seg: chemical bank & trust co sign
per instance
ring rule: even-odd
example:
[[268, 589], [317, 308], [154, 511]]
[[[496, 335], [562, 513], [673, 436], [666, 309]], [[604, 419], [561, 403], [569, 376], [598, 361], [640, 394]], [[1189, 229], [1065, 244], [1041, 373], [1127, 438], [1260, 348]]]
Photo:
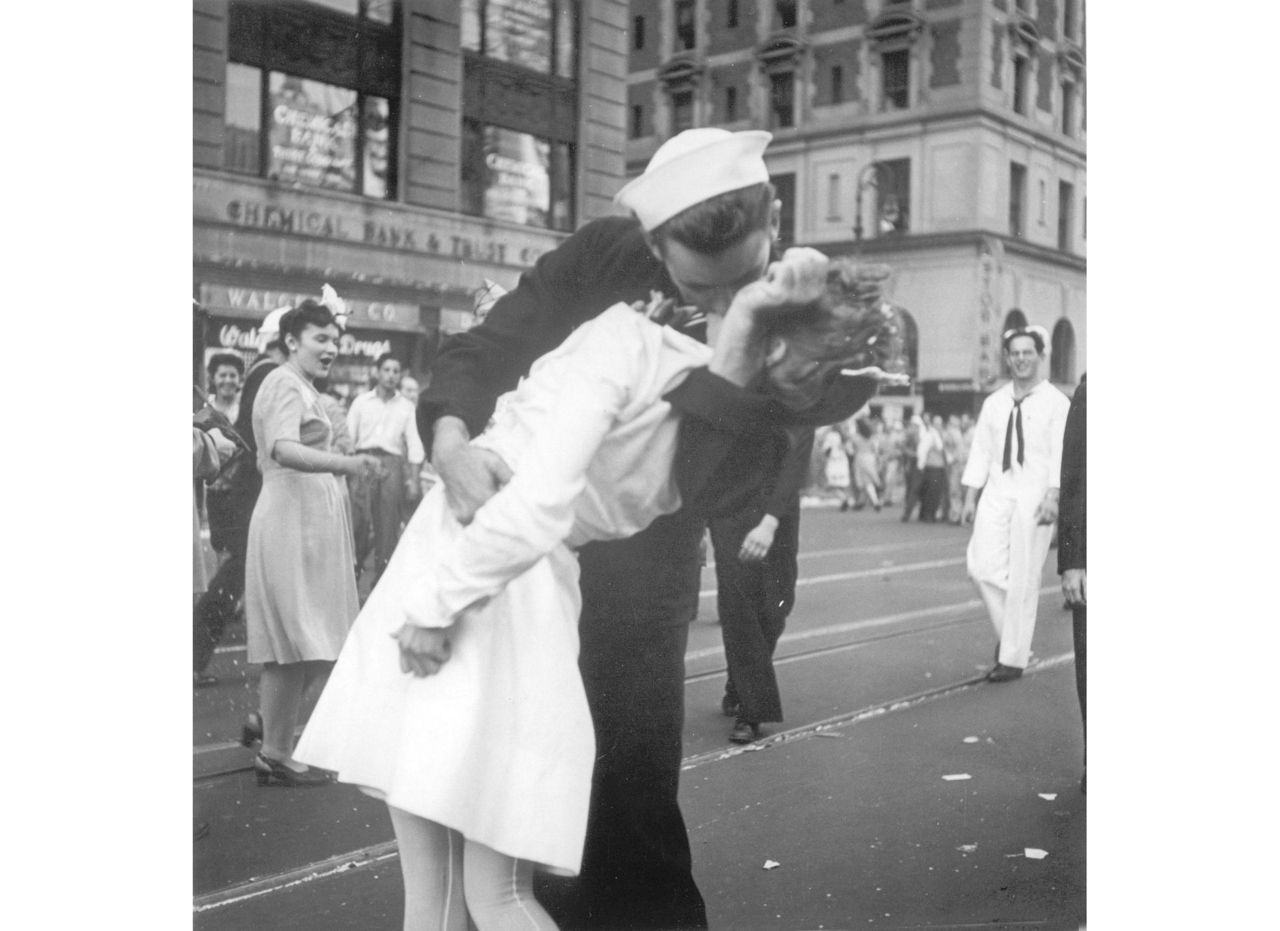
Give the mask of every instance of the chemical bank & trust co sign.
[[483, 220], [446, 215], [428, 215], [409, 209], [390, 207], [353, 197], [336, 197], [322, 193], [282, 190], [266, 182], [211, 181], [197, 176], [195, 180], [194, 219], [279, 234], [370, 246], [437, 257], [447, 261], [486, 264], [524, 269], [532, 265], [541, 254], [555, 247], [561, 237], [548, 231], [515, 229]]

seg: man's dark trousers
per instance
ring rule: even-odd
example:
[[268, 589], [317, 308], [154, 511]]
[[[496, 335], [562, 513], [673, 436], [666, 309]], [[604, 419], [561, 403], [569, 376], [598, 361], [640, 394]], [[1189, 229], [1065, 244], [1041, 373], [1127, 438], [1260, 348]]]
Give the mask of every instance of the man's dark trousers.
[[753, 723], [783, 721], [780, 696], [772, 656], [794, 602], [798, 544], [799, 511], [781, 515], [769, 553], [759, 562], [743, 563], [738, 556], [744, 538], [759, 522], [763, 513], [758, 507], [750, 507], [728, 517], [715, 518], [709, 523], [715, 554], [718, 609], [728, 669], [726, 695], [742, 704], [740, 718]]
[[[692, 879], [692, 862], [686, 827], [677, 805], [684, 712], [684, 660], [689, 624], [697, 611], [701, 521], [692, 515], [676, 514], [661, 518], [640, 534], [626, 540], [588, 544], [579, 552], [583, 605], [579, 627], [581, 644], [579, 663], [595, 729], [596, 756], [582, 873], [573, 881], [538, 876], [537, 897], [563, 929], [706, 929], [705, 902]], [[659, 562], [667, 571], [654, 572]]]

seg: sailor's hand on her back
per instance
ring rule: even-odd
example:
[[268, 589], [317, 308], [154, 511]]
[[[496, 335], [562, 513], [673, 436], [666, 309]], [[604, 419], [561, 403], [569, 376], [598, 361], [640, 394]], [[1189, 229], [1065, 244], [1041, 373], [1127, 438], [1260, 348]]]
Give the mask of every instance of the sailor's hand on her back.
[[452, 654], [448, 628], [428, 628], [411, 625], [406, 623], [396, 632], [390, 635], [399, 644], [401, 672], [419, 677], [423, 677], [436, 674]]
[[471, 444], [465, 433], [437, 429], [433, 448], [433, 463], [445, 487], [446, 501], [455, 518], [462, 524], [469, 524], [478, 509], [510, 480], [512, 472], [501, 456], [492, 451]]

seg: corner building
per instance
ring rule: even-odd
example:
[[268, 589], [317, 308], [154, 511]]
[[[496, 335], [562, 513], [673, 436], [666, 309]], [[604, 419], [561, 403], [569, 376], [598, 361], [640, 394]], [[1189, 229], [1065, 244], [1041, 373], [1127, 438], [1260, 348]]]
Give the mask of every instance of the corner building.
[[627, 173], [636, 176], [662, 141], [690, 125], [769, 130], [775, 137], [765, 156], [784, 205], [783, 240], [890, 265], [895, 269], [886, 296], [905, 312], [912, 387], [899, 396], [881, 395], [874, 406], [890, 419], [923, 409], [944, 414], [977, 410], [983, 397], [1003, 380], [1000, 335], [1014, 324], [1040, 324], [1051, 333], [1050, 379], [1070, 394], [1085, 368], [1086, 284], [1085, 10], [1083, 0], [630, 0], [628, 22]]
[[472, 296], [486, 277], [509, 289], [538, 258], [585, 221], [614, 212], [610, 200], [624, 176], [626, 72], [626, 0], [275, 0], [193, 0], [193, 142], [194, 296], [207, 312], [196, 334], [197, 362], [224, 348], [252, 357], [258, 325], [267, 312], [333, 285], [353, 311], [331, 380], [346, 395], [364, 389], [373, 359], [394, 350], [417, 377], [426, 378], [441, 338], [472, 325]]

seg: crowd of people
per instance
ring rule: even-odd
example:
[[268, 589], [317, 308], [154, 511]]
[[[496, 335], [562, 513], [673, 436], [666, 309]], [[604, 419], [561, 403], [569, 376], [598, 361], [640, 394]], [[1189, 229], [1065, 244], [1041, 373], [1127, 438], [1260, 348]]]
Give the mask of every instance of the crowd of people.
[[904, 424], [902, 419], [885, 420], [882, 416], [862, 413], [844, 422], [820, 430], [816, 446], [817, 461], [811, 465], [809, 486], [825, 496], [839, 498], [841, 511], [859, 511], [869, 506], [878, 512], [884, 507], [902, 505], [904, 523], [917, 514], [919, 521], [961, 523], [963, 496], [961, 480], [973, 440], [975, 421], [968, 413], [943, 415], [927, 413], [909, 416]]
[[[783, 715], [771, 658], [795, 597], [800, 492], [815, 449], [848, 508], [904, 503], [904, 519], [971, 519], [969, 496], [956, 514], [951, 484], [983, 441], [982, 426], [918, 417], [904, 427], [855, 417], [883, 384], [901, 384], [897, 317], [879, 291], [887, 270], [777, 246], [781, 209], [762, 157], [770, 134], [694, 128], [669, 139], [616, 199], [632, 216], [593, 220], [541, 259], [512, 292], [495, 296], [483, 323], [444, 342], [427, 386], [405, 385], [402, 359], [379, 358], [371, 387], [345, 408], [326, 392], [346, 309], [333, 290], [266, 317], [261, 356], [246, 373], [227, 357], [212, 357], [206, 415], [246, 451], [216, 477], [228, 443], [196, 436], [195, 473], [211, 481], [209, 514], [226, 557], [195, 606], [197, 684], [225, 622], [243, 602], [250, 662], [261, 666], [257, 709], [243, 726], [260, 786], [297, 788], [344, 781], [387, 803], [404, 875], [404, 928], [600, 928], [698, 929], [708, 925], [678, 798], [688, 625], [697, 615], [703, 532], [710, 527], [729, 675], [721, 709], [735, 721], [728, 739], [749, 743]], [[1034, 431], [1040, 416], [1021, 393], [1011, 402], [1028, 411], [1027, 463], [1049, 453]], [[425, 490], [420, 478], [429, 457], [439, 480]], [[999, 659], [1026, 662], [1012, 640]], [[978, 515], [991, 537], [1005, 525]], [[1025, 460], [1019, 420], [1017, 469]], [[361, 605], [361, 572], [372, 587]]]

